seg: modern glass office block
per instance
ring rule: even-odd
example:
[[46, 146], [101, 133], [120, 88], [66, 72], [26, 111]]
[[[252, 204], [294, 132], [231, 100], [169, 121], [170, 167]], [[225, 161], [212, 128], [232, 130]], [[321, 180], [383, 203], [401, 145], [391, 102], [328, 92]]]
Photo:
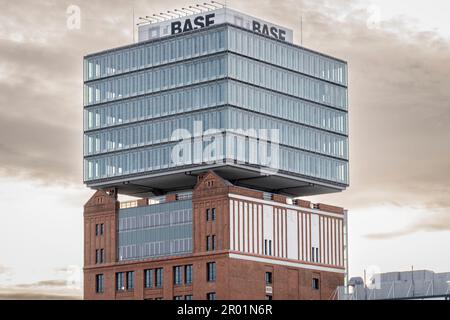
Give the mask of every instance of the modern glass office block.
[[147, 41], [86, 56], [84, 60], [84, 182], [92, 188], [118, 188], [120, 193], [143, 196], [193, 188], [198, 174], [210, 169], [237, 185], [293, 196], [307, 195], [340, 191], [348, 187], [348, 118], [347, 65], [344, 61], [229, 24], [221, 24], [201, 29]]

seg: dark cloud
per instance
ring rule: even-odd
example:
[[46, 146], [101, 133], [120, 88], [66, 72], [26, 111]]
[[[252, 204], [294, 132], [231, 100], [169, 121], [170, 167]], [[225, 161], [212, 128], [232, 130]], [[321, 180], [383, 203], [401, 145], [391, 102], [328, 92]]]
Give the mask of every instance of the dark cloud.
[[402, 229], [388, 232], [372, 233], [366, 235], [366, 238], [376, 240], [388, 240], [419, 232], [433, 232], [446, 231], [450, 230], [450, 212], [444, 212], [432, 213], [421, 218], [417, 221], [413, 223], [406, 226]]
[[66, 287], [67, 285], [67, 281], [65, 280], [43, 280], [34, 283], [24, 284], [19, 284], [15, 287], [22, 288], [29, 288], [48, 287]]
[[69, 286], [67, 281], [63, 280], [51, 279], [49, 280], [44, 280], [32, 283], [17, 284], [13, 286], [4, 287], [0, 287], [0, 300], [63, 300], [82, 299], [82, 295], [79, 289]]
[[11, 291], [7, 290], [0, 290], [0, 300], [79, 300], [83, 297], [79, 295], [59, 294], [55, 294], [44, 292], [24, 292], [12, 290]]
[[[402, 17], [382, 23], [379, 29], [369, 29], [366, 24], [369, 14], [359, 7], [359, 1], [294, 0], [230, 1], [232, 7], [294, 29], [295, 41], [300, 43], [299, 16], [303, 16], [303, 39], [306, 47], [346, 59], [349, 65], [350, 135], [350, 188], [342, 194], [322, 196], [321, 200], [343, 206], [351, 209], [384, 204], [427, 208], [430, 213], [425, 222], [404, 227], [409, 232], [421, 230], [427, 225], [426, 230], [449, 230], [448, 215], [443, 215], [434, 223], [437, 208], [450, 208], [449, 186], [450, 170], [450, 120], [448, 80], [450, 76], [450, 44], [433, 32], [420, 32], [414, 29], [411, 22]], [[0, 175], [20, 175], [24, 179], [37, 179], [46, 183], [62, 182], [81, 183], [82, 111], [82, 55], [131, 42], [131, 6], [129, 1], [48, 1], [44, 3], [30, 0], [6, 3], [0, 14], [0, 135]], [[184, 6], [186, 1], [170, 1], [150, 2], [135, 0], [136, 16]], [[71, 31], [66, 29], [66, 7], [73, 3], [81, 6], [81, 29]]]

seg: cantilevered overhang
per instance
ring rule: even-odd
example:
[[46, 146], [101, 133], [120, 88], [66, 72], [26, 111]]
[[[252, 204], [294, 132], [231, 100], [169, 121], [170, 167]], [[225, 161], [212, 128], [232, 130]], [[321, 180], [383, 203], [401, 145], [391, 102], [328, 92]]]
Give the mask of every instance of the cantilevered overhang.
[[117, 188], [119, 194], [141, 197], [148, 197], [158, 195], [162, 195], [171, 192], [183, 190], [192, 189], [197, 182], [197, 176], [202, 173], [211, 170], [234, 185], [274, 193], [286, 195], [292, 197], [305, 196], [338, 192], [346, 189], [347, 185], [312, 178], [281, 171], [273, 172], [268, 172], [257, 167], [246, 164], [240, 164], [232, 162], [205, 165], [191, 166], [185, 168], [165, 169], [162, 172], [154, 171], [125, 176], [118, 178], [102, 179], [85, 182], [88, 187], [95, 189], [104, 189]]

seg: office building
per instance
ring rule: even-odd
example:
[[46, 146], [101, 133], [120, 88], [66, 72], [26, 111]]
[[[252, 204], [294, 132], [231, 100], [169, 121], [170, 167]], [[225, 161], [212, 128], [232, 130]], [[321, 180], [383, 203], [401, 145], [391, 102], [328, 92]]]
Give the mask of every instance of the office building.
[[[343, 284], [346, 267], [346, 210], [323, 204], [313, 205], [297, 197], [343, 191], [348, 185], [348, 144], [347, 65], [345, 61], [295, 45], [292, 30], [225, 8], [209, 11], [139, 26], [139, 42], [89, 55], [84, 58], [84, 183], [97, 192], [85, 205], [85, 298], [190, 299], [328, 299], [338, 285]], [[133, 202], [118, 202], [118, 194], [139, 198]]]

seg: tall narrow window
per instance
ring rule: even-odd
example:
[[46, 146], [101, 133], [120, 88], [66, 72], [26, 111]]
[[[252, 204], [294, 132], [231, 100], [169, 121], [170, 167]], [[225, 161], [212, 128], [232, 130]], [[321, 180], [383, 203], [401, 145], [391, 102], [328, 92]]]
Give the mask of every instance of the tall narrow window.
[[206, 236], [206, 251], [210, 251], [210, 236], [208, 236], [210, 235]]
[[104, 275], [102, 274], [97, 274], [96, 277], [96, 293], [103, 293], [104, 291]]
[[216, 236], [214, 235], [212, 235], [211, 240], [211, 250], [214, 250], [212, 251], [216, 250]]
[[95, 252], [95, 263], [98, 264], [103, 263], [104, 261], [104, 249], [96, 249]]
[[214, 262], [211, 262], [207, 263], [207, 281], [210, 282], [214, 282], [216, 279], [216, 263]]
[[185, 268], [185, 284], [192, 284], [193, 265], [186, 265]]
[[216, 210], [217, 209], [213, 208], [211, 210], [211, 219], [213, 222], [216, 218]]
[[266, 238], [264, 241], [264, 254], [267, 255], [268, 255], [268, 242]]
[[116, 289], [117, 291], [121, 291], [125, 290], [125, 273], [123, 272], [118, 272], [120, 273], [116, 273]]
[[208, 209], [210, 208], [206, 209], [206, 221], [209, 221], [210, 219], [210, 209]]
[[269, 240], [268, 250], [268, 252], [269, 250], [268, 255], [272, 255], [272, 240]]
[[180, 266], [177, 266], [173, 267], [173, 273], [174, 285], [181, 285], [182, 283], [181, 272], [182, 274], [182, 267]]
[[272, 272], [265, 272], [265, 281], [266, 285], [271, 285], [272, 283]]
[[163, 284], [163, 268], [157, 268], [155, 271], [155, 287], [157, 288], [161, 288]]
[[320, 282], [318, 278], [312, 278], [312, 288], [316, 290], [319, 290], [320, 283], [318, 282]]
[[128, 272], [127, 273], [127, 290], [134, 290], [134, 271], [130, 271]]
[[154, 271], [153, 269], [148, 269], [144, 271], [144, 287], [147, 288], [152, 288], [154, 283], [153, 279]]

